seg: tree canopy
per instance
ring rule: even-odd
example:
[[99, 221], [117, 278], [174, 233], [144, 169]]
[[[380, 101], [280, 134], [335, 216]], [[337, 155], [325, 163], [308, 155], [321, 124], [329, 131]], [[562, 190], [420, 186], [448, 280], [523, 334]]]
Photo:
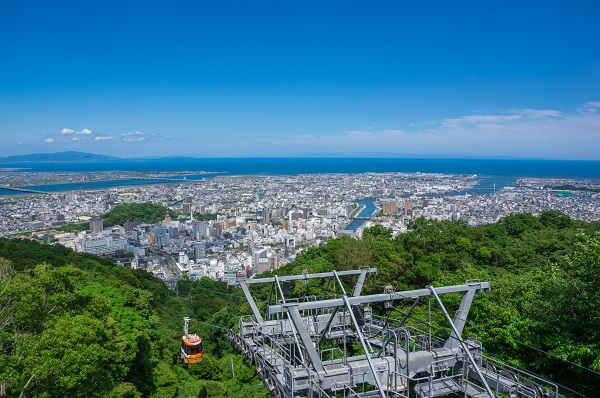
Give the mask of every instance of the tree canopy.
[[[234, 352], [221, 330], [206, 324], [236, 329], [239, 316], [249, 314], [250, 309], [241, 291], [206, 278], [196, 281], [180, 280], [177, 294], [144, 270], [134, 270], [114, 265], [112, 260], [32, 241], [0, 239], [0, 381], [9, 396], [34, 397], [74, 396], [115, 397], [268, 397], [268, 391], [257, 377], [252, 366]], [[299, 254], [295, 261], [275, 271], [279, 275], [323, 272], [369, 266], [378, 268], [377, 276], [366, 280], [363, 294], [381, 293], [384, 285], [391, 285], [397, 290], [464, 283], [468, 279], [490, 280], [492, 294], [479, 296], [474, 300], [465, 331], [465, 336], [474, 335], [482, 342], [485, 351], [517, 366], [524, 367], [592, 397], [600, 380], [600, 305], [600, 231], [599, 224], [574, 221], [558, 211], [509, 216], [494, 224], [477, 227], [458, 222], [417, 219], [411, 223], [409, 232], [394, 237], [391, 230], [378, 226], [365, 230], [362, 240], [345, 237], [330, 240], [320, 247], [310, 248]], [[203, 323], [191, 322], [190, 329], [202, 335], [206, 354], [200, 364], [187, 367], [178, 361], [184, 315]], [[315, 294], [324, 290], [317, 280], [292, 284], [292, 292], [300, 296]], [[252, 292], [262, 309], [269, 295], [268, 288], [252, 285]], [[433, 314], [432, 323], [444, 330], [440, 314]], [[424, 317], [425, 313], [416, 308], [415, 318]], [[383, 312], [384, 308], [374, 307], [374, 311]], [[230, 370], [233, 362], [235, 378]]]
[[105, 226], [123, 225], [126, 221], [133, 221], [138, 220], [142, 222], [151, 224], [156, 223], [164, 219], [166, 215], [165, 207], [159, 204], [147, 203], [126, 203], [119, 205], [107, 213], [102, 215], [104, 227]]
[[[201, 364], [188, 368], [178, 361], [184, 315], [191, 315], [195, 319], [231, 326], [240, 314], [236, 311], [241, 297], [227, 292], [224, 284], [205, 279], [197, 282], [181, 281], [179, 293], [192, 298], [181, 303], [161, 280], [142, 270], [132, 270], [113, 265], [110, 260], [73, 252], [61, 246], [44, 245], [37, 242], [0, 239], [0, 381], [9, 396], [22, 397], [181, 397], [198, 396], [204, 391], [215, 397], [250, 396], [267, 396], [267, 391], [243, 357], [235, 354], [220, 330], [196, 325], [191, 326], [204, 337], [207, 354]], [[236, 378], [231, 377], [232, 357], [236, 367]]]

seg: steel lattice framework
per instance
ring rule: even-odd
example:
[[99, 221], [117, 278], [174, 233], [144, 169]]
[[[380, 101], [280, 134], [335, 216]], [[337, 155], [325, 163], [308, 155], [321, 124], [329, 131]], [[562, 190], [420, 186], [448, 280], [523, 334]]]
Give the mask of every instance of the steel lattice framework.
[[[472, 301], [476, 295], [490, 291], [490, 282], [474, 281], [459, 285], [396, 292], [389, 286], [380, 294], [362, 296], [361, 292], [366, 276], [377, 273], [375, 268], [365, 268], [360, 270], [286, 276], [236, 281], [250, 304], [253, 315], [241, 317], [239, 323], [239, 334], [228, 330], [228, 339], [256, 366], [257, 372], [275, 397], [435, 397], [453, 394], [474, 398], [500, 397], [560, 398], [558, 385], [530, 373], [506, 365], [483, 355], [481, 343], [473, 338], [463, 339], [462, 334]], [[429, 302], [428, 311], [431, 318], [431, 302], [435, 303], [442, 311], [451, 331], [446, 339], [436, 338], [432, 333], [430, 322], [423, 330], [405, 323], [423, 298]], [[297, 299], [290, 299], [290, 284], [308, 283], [309, 279], [327, 279], [327, 291], [332, 290], [323, 297], [307, 296]], [[248, 286], [252, 284], [271, 284], [271, 292], [265, 316], [261, 314]], [[411, 305], [400, 321], [375, 316], [369, 304], [380, 303], [391, 310], [398, 304]], [[462, 294], [460, 304], [452, 319], [439, 296], [447, 294]], [[349, 276], [355, 281], [352, 294], [347, 294], [341, 279]]]

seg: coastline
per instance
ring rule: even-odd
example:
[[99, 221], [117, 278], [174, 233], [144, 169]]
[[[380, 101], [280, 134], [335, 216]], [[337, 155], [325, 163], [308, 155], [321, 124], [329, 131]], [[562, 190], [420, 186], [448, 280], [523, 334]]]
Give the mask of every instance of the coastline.
[[[204, 179], [243, 178], [261, 178], [297, 175], [332, 174], [348, 175], [369, 173], [378, 174], [412, 174], [424, 177], [435, 174], [463, 178], [471, 176], [478, 180], [477, 186], [467, 190], [476, 193], [492, 193], [508, 186], [514, 186], [518, 178], [557, 178], [578, 180], [589, 179], [600, 179], [600, 161], [566, 161], [475, 159], [429, 159], [383, 158], [379, 159], [359, 158], [252, 158], [167, 159], [163, 158], [80, 163], [70, 162], [54, 163], [48, 162], [1, 163], [4, 174], [0, 184], [7, 184], [11, 182], [9, 174], [14, 174], [14, 181], [23, 181], [26, 174], [68, 175], [69, 182], [50, 184], [18, 185], [14, 187], [57, 193], [69, 192], [74, 190], [99, 191], [107, 189], [194, 182]], [[107, 174], [108, 178], [100, 178], [89, 181], [73, 181], [79, 176], [92, 175], [99, 177]], [[13, 197], [23, 195], [3, 190], [0, 186], [0, 197]], [[160, 181], [160, 178], [178, 180], [174, 181]], [[48, 177], [40, 175], [36, 180], [42, 180]], [[120, 174], [124, 178], [109, 178]], [[222, 170], [214, 172], [205, 170]]]

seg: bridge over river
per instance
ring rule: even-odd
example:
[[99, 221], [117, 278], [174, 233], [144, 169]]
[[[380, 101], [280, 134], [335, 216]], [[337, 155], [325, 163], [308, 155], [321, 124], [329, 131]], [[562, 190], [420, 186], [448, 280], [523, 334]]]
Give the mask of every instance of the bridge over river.
[[19, 187], [1, 186], [0, 187], [2, 189], [14, 191], [28, 193], [42, 194], [46, 195], [51, 194], [48, 192], [31, 189]]

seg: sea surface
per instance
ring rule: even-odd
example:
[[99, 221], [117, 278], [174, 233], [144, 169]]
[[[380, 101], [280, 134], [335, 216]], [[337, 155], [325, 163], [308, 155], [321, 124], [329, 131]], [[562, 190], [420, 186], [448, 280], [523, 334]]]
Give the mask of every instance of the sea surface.
[[[143, 159], [125, 159], [91, 162], [22, 162], [0, 163], [0, 168], [13, 168], [23, 172], [91, 172], [114, 171], [187, 173], [187, 181], [222, 176], [245, 175], [286, 175], [324, 173], [406, 172], [437, 173], [477, 175], [480, 181], [476, 193], [488, 193], [493, 191], [494, 183], [497, 189], [514, 184], [518, 177], [558, 177], [580, 179], [600, 179], [600, 161], [521, 160], [499, 159], [460, 159], [386, 158], [200, 158], [147, 158]], [[47, 192], [64, 192], [77, 189], [88, 190], [104, 189], [121, 186], [158, 184], [152, 180], [114, 180], [37, 186], [29, 188]], [[0, 196], [15, 195], [14, 191], [0, 189]], [[179, 174], [176, 178], [182, 178]]]
[[202, 171], [224, 172], [228, 175], [246, 174], [267, 175], [281, 175], [317, 173], [406, 172], [442, 173], [496, 175], [554, 177], [600, 178], [600, 161], [523, 160], [503, 159], [440, 159], [410, 158], [157, 158], [146, 158], [142, 159], [123, 159], [93, 162], [24, 162], [0, 163], [1, 168], [18, 168], [24, 171], [65, 172], [119, 171], [159, 171], [163, 172]]

